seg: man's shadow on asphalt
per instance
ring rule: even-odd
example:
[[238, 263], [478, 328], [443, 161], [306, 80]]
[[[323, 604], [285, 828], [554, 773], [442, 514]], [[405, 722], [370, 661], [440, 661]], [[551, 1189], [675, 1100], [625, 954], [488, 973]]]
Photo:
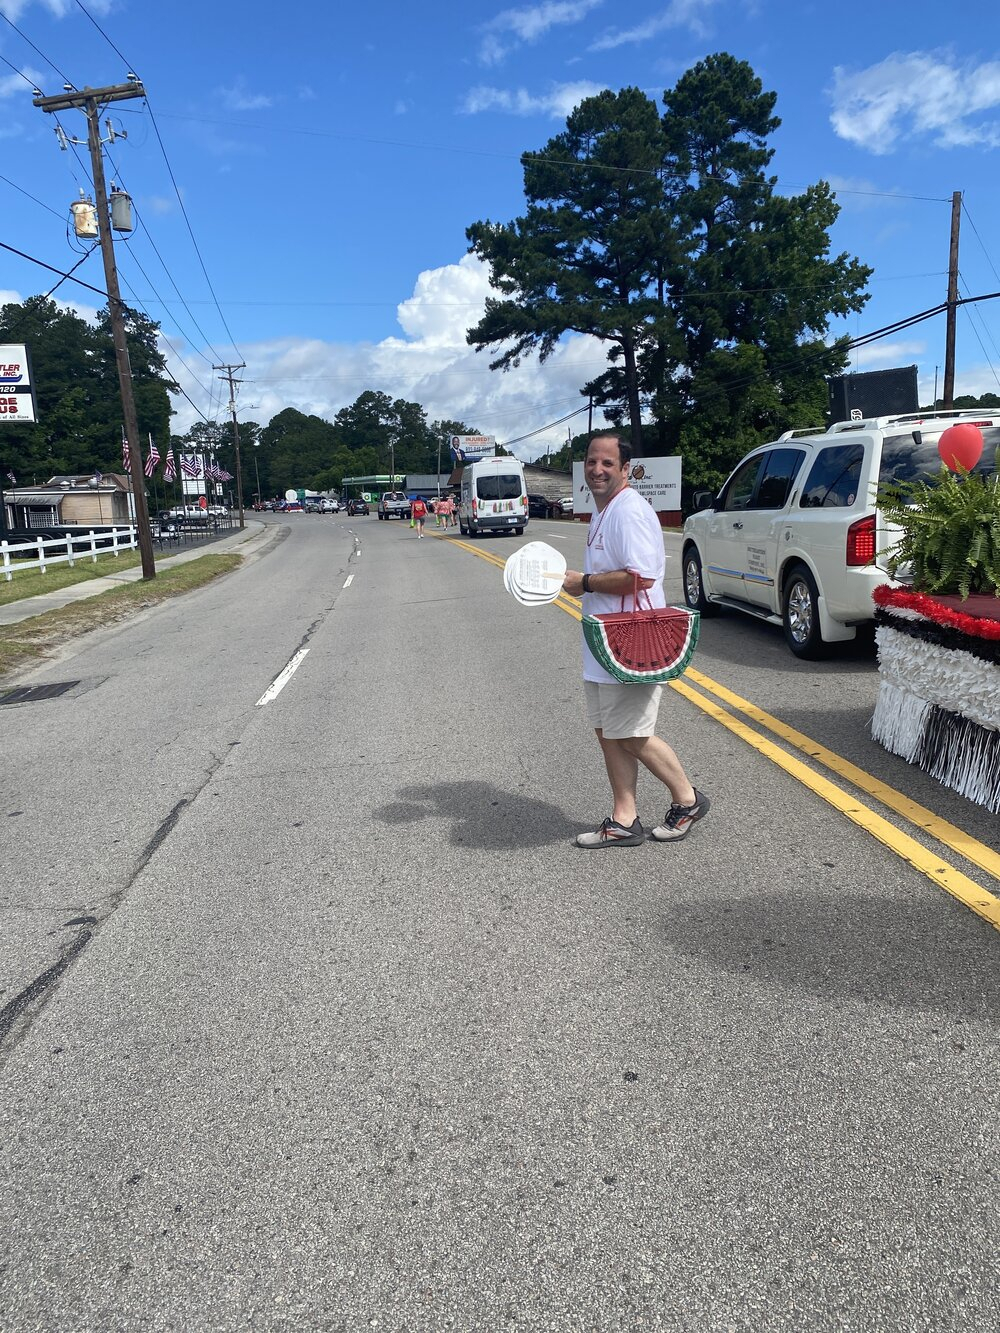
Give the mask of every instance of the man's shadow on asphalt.
[[374, 817], [390, 825], [413, 824], [433, 818], [450, 822], [449, 840], [452, 844], [490, 850], [508, 850], [551, 845], [554, 841], [570, 839], [580, 831], [581, 825], [568, 819], [561, 809], [538, 799], [509, 792], [483, 782], [465, 781], [423, 785], [416, 784], [400, 789], [399, 799], [376, 810]]

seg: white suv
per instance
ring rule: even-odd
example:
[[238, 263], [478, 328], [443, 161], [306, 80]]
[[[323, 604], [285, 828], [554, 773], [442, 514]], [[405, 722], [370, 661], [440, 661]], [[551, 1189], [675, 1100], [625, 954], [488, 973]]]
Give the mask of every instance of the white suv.
[[883, 520], [875, 502], [878, 485], [938, 475], [942, 465], [937, 446], [942, 431], [959, 421], [979, 425], [986, 445], [976, 470], [995, 473], [1000, 445], [1000, 412], [965, 410], [893, 416], [838, 423], [824, 431], [788, 431], [773, 443], [757, 447], [740, 462], [717, 496], [695, 494], [697, 510], [684, 524], [682, 565], [685, 601], [704, 615], [726, 606], [783, 626], [790, 651], [803, 658], [822, 657], [827, 644], [855, 638], [857, 627], [873, 620], [872, 589], [889, 580], [885, 558], [899, 534]]

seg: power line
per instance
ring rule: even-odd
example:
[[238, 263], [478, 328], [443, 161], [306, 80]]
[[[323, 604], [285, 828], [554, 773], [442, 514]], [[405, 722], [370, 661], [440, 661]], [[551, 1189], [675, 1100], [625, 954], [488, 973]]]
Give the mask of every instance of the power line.
[[76, 284], [96, 294], [106, 301], [108, 300], [108, 293], [74, 277], [68, 273], [0, 241], [0, 247], [27, 261], [37, 265], [65, 279], [69, 279]]
[[[1000, 379], [987, 351], [984, 343], [976, 324], [977, 318], [984, 331], [993, 344], [994, 351], [999, 353], [996, 344], [988, 330], [980, 312], [976, 310], [968, 310], [969, 323], [981, 349], [984, 358], [996, 382], [1000, 385]], [[959, 272], [959, 281], [967, 291], [967, 285]]]
[[80, 0], [76, 0], [78, 7], [81, 11], [90, 21], [111, 48], [128, 69], [135, 69], [126, 59], [104, 30], [100, 26], [97, 21]]
[[[578, 159], [556, 159], [528, 151], [512, 153], [453, 145], [432, 144], [339, 133], [287, 125], [265, 124], [201, 115], [191, 116], [180, 113], [161, 112], [163, 118], [216, 124], [248, 130], [333, 140], [337, 141], [409, 149], [418, 151], [492, 158], [521, 162], [537, 160], [547, 165], [563, 166], [633, 175], [661, 175], [661, 168], [624, 167]], [[950, 198], [909, 194], [895, 191], [864, 190], [848, 188], [840, 189], [830, 184], [833, 193], [925, 202], [950, 202]], [[816, 183], [797, 184], [793, 182], [778, 187], [779, 189], [808, 188]]]
[[158, 142], [193, 246], [215, 306], [233, 348], [238, 352], [236, 341], [227, 323], [197, 243], [185, 205], [168, 158], [159, 128], [147, 95], [145, 103]]
[[[191, 319], [194, 326], [206, 344], [216, 356], [220, 355], [212, 345], [211, 341], [199, 324], [186, 300], [181, 293], [146, 224], [138, 209], [133, 202], [133, 210], [142, 230], [161, 265], [170, 283]], [[161, 305], [167, 305], [148, 276], [137, 259], [132, 255], [135, 263], [143, 274]], [[117, 165], [108, 152], [108, 158], [115, 171], [116, 178], [125, 187], [125, 182]], [[199, 351], [197, 352], [208, 365], [212, 365], [210, 359]], [[194, 340], [187, 335], [185, 331], [180, 330], [193, 346]]]
[[7, 15], [0, 11], [0, 16], [35, 53], [67, 84], [75, 88], [68, 76], [43, 53], [17, 26]]
[[32, 195], [7, 177], [0, 175], [0, 181], [2, 181], [25, 196], [25, 197], [54, 215], [62, 222], [65, 223], [65, 217], [50, 206]]

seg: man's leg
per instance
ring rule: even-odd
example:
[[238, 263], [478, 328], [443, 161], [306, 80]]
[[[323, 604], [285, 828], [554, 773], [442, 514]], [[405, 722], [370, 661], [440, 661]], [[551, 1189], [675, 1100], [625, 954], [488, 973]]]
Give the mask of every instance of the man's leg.
[[596, 729], [596, 735], [600, 743], [613, 796], [612, 818], [627, 829], [637, 817], [636, 797], [638, 772], [638, 760], [626, 747], [628, 742], [606, 739], [601, 729]]
[[683, 769], [673, 749], [657, 735], [630, 738], [618, 742], [634, 761], [641, 762], [648, 771], [670, 790], [672, 802], [685, 807], [695, 802], [695, 790]]

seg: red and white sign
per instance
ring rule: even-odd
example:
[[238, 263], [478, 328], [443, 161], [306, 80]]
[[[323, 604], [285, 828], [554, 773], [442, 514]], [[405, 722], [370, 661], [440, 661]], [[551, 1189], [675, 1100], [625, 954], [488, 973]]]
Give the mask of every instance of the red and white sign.
[[26, 345], [0, 344], [0, 423], [9, 422], [33, 423], [37, 420], [35, 399], [31, 379], [29, 360]]

